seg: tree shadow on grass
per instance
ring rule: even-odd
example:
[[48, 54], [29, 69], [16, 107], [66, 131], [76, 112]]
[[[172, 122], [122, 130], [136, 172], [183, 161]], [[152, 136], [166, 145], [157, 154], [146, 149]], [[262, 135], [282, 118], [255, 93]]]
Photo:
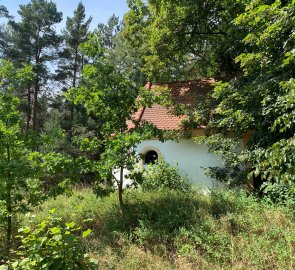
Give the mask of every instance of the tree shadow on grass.
[[[100, 239], [102, 246], [108, 245], [120, 249], [120, 244], [133, 243], [138, 245], [153, 252], [155, 248], [162, 247], [168, 252], [174, 252], [179, 241], [185, 243], [186, 241], [196, 245], [198, 241], [206, 242], [209, 234], [216, 235], [215, 228], [212, 224], [212, 220], [218, 223], [218, 219], [226, 215], [243, 211], [243, 207], [248, 207], [232, 193], [228, 194], [223, 192], [219, 192], [213, 193], [209, 196], [196, 192], [191, 192], [187, 193], [165, 190], [157, 192], [146, 192], [134, 191], [126, 192], [125, 197], [125, 212], [121, 215], [118, 205], [113, 205], [112, 211], [105, 216], [105, 220], [100, 222], [105, 227], [98, 230], [94, 227], [94, 234]], [[228, 240], [218, 236], [211, 241], [216, 241], [216, 247], [223, 241], [222, 245], [226, 244]], [[239, 224], [232, 222], [234, 231], [239, 231]]]

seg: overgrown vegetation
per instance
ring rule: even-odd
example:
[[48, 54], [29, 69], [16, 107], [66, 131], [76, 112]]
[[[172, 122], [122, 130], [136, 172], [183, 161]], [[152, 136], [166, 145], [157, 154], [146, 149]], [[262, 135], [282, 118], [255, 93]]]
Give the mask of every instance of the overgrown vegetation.
[[[37, 207], [33, 212], [36, 217], [34, 223], [37, 224], [46, 218], [50, 209], [57, 208], [56, 215], [64, 221], [74, 221], [78, 227], [91, 228], [93, 232], [84, 241], [84, 245], [88, 250], [91, 257], [97, 260], [99, 269], [242, 269], [290, 269], [294, 268], [295, 242], [295, 223], [294, 212], [289, 208], [276, 206], [262, 202], [242, 191], [215, 191], [208, 195], [196, 190], [186, 193], [168, 190], [145, 192], [137, 190], [131, 190], [125, 193], [126, 212], [124, 216], [120, 215], [120, 208], [115, 195], [99, 199], [87, 188], [75, 190], [72, 197], [60, 196], [56, 199], [52, 199]], [[30, 218], [23, 215], [21, 223], [25, 226], [29, 225]]]
[[[203, 103], [198, 105], [197, 109], [193, 112], [198, 123], [206, 123], [208, 138], [207, 143], [214, 151], [223, 155], [226, 159], [227, 171], [217, 170], [225, 181], [232, 180], [232, 183], [240, 184], [242, 175], [249, 173], [249, 178], [253, 177], [256, 182], [265, 182], [262, 187], [263, 193], [268, 194], [274, 199], [274, 193], [280, 201], [288, 194], [289, 198], [294, 197], [295, 164], [294, 153], [295, 149], [294, 138], [295, 129], [294, 122], [294, 93], [295, 85], [294, 78], [295, 74], [294, 63], [294, 14], [295, 6], [294, 1], [249, 1], [246, 6], [245, 11], [233, 20], [235, 25], [245, 29], [243, 42], [248, 48], [236, 57], [236, 62], [240, 64], [242, 74], [229, 82], [219, 83]], [[228, 138], [241, 139], [246, 133], [248, 136], [247, 149], [238, 152]]]
[[[34, 229], [28, 226], [19, 229], [16, 239], [20, 239], [21, 243], [16, 253], [16, 257], [13, 261], [9, 263], [9, 268], [21, 270], [32, 269], [54, 269], [58, 270], [71, 269], [96, 269], [96, 263], [87, 256], [81, 242], [81, 238], [86, 238], [91, 232], [90, 228], [81, 233], [81, 232], [81, 228], [76, 226], [75, 222], [62, 224], [62, 219], [54, 216], [55, 209], [48, 211], [46, 218], [39, 224], [35, 225]], [[80, 237], [76, 235], [82, 233]]]
[[187, 179], [179, 173], [177, 164], [173, 166], [167, 163], [163, 158], [159, 160], [154, 164], [150, 164], [142, 171], [141, 187], [144, 191], [167, 190], [174, 190], [182, 192], [186, 192], [190, 190], [191, 186], [188, 179]]
[[[91, 17], [87, 18], [84, 5], [79, 3], [72, 17], [67, 17], [66, 28], [59, 34], [55, 26], [62, 21], [62, 15], [54, 2], [47, 0], [33, 0], [19, 7], [19, 20], [11, 17], [6, 7], [0, 6], [0, 239], [6, 239], [0, 242], [0, 269], [46, 269], [158, 269], [293, 269], [295, 253], [294, 211], [295, 203], [295, 106], [295, 50], [295, 4], [294, 0], [277, 1], [261, 0], [209, 0], [199, 1], [177, 0], [127, 0], [129, 9], [121, 23], [114, 14], [106, 24], [99, 24], [94, 31], [89, 31]], [[146, 80], [168, 80], [196, 79], [205, 76], [222, 76], [226, 82], [219, 82], [211, 93], [194, 107], [179, 106], [177, 114], [185, 117], [191, 126], [205, 125], [205, 136], [196, 140], [208, 144], [210, 151], [222, 155], [224, 167], [208, 168], [208, 175], [233, 187], [243, 185], [252, 177], [259, 196], [247, 195], [241, 191], [213, 191], [208, 195], [191, 187], [185, 178], [180, 176], [176, 167], [171, 167], [162, 160], [141, 174], [136, 172], [132, 175], [142, 187], [132, 190], [123, 190], [124, 170], [134, 171], [141, 156], [134, 150], [138, 143], [152, 137], [164, 140], [165, 134], [151, 124], [132, 118], [139, 109], [157, 104], [163, 106], [169, 103], [169, 95], [142, 88]], [[74, 182], [89, 184], [95, 193], [88, 189], [71, 190]], [[247, 139], [247, 149], [240, 149], [241, 138]], [[30, 224], [26, 212], [36, 215], [35, 221]], [[95, 267], [90, 257], [99, 262]], [[172, 131], [168, 139], [176, 139]], [[55, 207], [55, 216], [48, 217]], [[91, 229], [93, 234], [84, 239]]]

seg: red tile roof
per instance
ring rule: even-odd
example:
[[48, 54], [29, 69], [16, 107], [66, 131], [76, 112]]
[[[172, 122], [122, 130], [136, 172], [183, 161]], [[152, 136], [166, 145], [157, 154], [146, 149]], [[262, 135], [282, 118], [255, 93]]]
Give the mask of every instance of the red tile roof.
[[[206, 95], [209, 91], [213, 89], [213, 84], [217, 81], [213, 79], [200, 79], [202, 80], [186, 81], [177, 82], [159, 83], [147, 83], [145, 87], [148, 89], [155, 89], [161, 87], [167, 88], [171, 92], [172, 100], [175, 105], [180, 104], [191, 105], [195, 103], [198, 97]], [[164, 130], [177, 130], [181, 128], [181, 122], [184, 118], [184, 116], [176, 116], [171, 113], [171, 108], [166, 108], [159, 105], [154, 105], [152, 106], [143, 108], [133, 115], [132, 119], [139, 121], [147, 121], [153, 124], [158, 128]], [[128, 127], [133, 129], [134, 124], [130, 121], [128, 121]]]

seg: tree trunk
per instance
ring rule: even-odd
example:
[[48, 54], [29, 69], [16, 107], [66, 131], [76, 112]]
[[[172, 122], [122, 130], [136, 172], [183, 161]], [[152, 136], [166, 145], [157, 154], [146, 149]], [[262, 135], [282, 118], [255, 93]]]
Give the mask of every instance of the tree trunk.
[[32, 113], [31, 106], [31, 87], [28, 87], [27, 98], [27, 116], [26, 127], [26, 131], [28, 131], [30, 127], [31, 117], [31, 111]]
[[[73, 78], [73, 82], [72, 87], [76, 87], [77, 74], [77, 70], [78, 52], [76, 48], [75, 52], [74, 67]], [[71, 104], [71, 109], [70, 107], [71, 113], [71, 122], [73, 122], [74, 116], [74, 105], [72, 101]]]
[[124, 213], [124, 209], [123, 196], [123, 171], [124, 169], [122, 165], [120, 168], [120, 179], [118, 187], [118, 192], [119, 202], [120, 210], [122, 214]]
[[32, 127], [33, 131], [37, 132], [38, 127], [37, 126], [37, 120], [38, 102], [38, 96], [40, 89], [40, 78], [39, 80], [40, 72], [40, 60], [41, 48], [37, 47], [36, 49], [35, 56], [36, 74], [34, 94], [33, 101], [33, 112]]
[[[77, 76], [78, 68], [78, 50], [76, 47], [75, 51], [74, 64], [73, 77], [72, 86], [73, 88], [76, 87]], [[74, 103], [70, 101], [66, 101], [69, 103], [70, 109], [70, 129], [69, 134], [70, 140], [72, 137], [72, 130], [74, 118], [74, 112], [75, 106], [74, 108]]]
[[33, 109], [33, 117], [32, 121], [33, 123], [32, 128], [36, 133], [37, 129], [37, 115], [38, 105], [38, 101], [39, 87], [40, 89], [39, 82], [38, 74], [37, 76], [35, 86], [34, 92]]

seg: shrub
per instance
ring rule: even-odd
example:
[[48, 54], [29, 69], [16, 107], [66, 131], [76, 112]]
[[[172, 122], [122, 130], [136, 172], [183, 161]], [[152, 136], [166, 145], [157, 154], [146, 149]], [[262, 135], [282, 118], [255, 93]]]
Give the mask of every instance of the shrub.
[[281, 183], [277, 182], [273, 183], [266, 182], [262, 185], [261, 189], [264, 195], [264, 200], [275, 204], [284, 205], [288, 205], [294, 209], [295, 205], [295, 185], [293, 182], [287, 183]]
[[168, 164], [165, 160], [161, 159], [155, 164], [149, 164], [143, 174], [143, 181], [142, 186], [143, 190], [147, 191], [156, 190], [163, 190], [167, 189], [171, 190], [184, 191], [184, 192], [190, 190], [190, 185], [187, 179], [180, 175], [177, 165], [172, 166]]
[[10, 264], [10, 268], [17, 270], [37, 269], [52, 270], [58, 270], [95, 269], [95, 262], [90, 260], [88, 256], [84, 252], [80, 239], [86, 237], [92, 231], [90, 230], [83, 231], [81, 236], [77, 236], [81, 229], [76, 226], [75, 222], [61, 224], [61, 219], [54, 217], [54, 210], [50, 210], [48, 218], [44, 220], [39, 224], [35, 225], [34, 230], [30, 227], [26, 227], [19, 229], [20, 235], [16, 237], [21, 240], [21, 244], [17, 252], [15, 261]]

